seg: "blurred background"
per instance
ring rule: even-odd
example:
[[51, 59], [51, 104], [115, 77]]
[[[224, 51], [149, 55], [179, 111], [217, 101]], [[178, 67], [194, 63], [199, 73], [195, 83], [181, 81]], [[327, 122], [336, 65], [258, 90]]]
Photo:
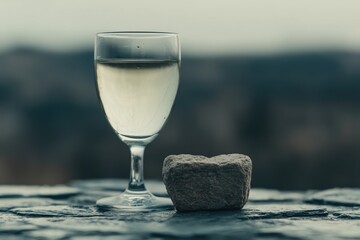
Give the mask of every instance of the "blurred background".
[[133, 30], [173, 31], [180, 33], [182, 46], [181, 84], [171, 116], [157, 139], [147, 147], [145, 158], [145, 178], [150, 179], [161, 179], [162, 162], [166, 155], [184, 153], [211, 156], [224, 153], [245, 153], [253, 159], [253, 187], [288, 189], [319, 189], [331, 187], [360, 187], [360, 1], [289, 1], [285, 0], [257, 1], [187, 1], [125, 1], [113, 0], [101, 1], [67, 0], [57, 1], [35, 0], [29, 1], [1, 0], [0, 8], [0, 184], [44, 184], [65, 183], [74, 179], [113, 178], [128, 178], [130, 165], [128, 148], [117, 137], [105, 119], [96, 94], [93, 61], [93, 43], [95, 33], [100, 31]]

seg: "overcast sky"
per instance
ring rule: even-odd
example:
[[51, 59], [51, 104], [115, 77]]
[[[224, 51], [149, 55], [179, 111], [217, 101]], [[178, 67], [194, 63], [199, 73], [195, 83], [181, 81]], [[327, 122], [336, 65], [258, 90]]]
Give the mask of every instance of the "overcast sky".
[[70, 50], [78, 48], [92, 47], [94, 34], [100, 31], [133, 30], [171, 31], [180, 33], [183, 51], [203, 54], [236, 53], [269, 53], [302, 50], [340, 49], [352, 51], [360, 51], [360, 0], [252, 0], [246, 1], [236, 0], [232, 1], [194, 0], [144, 0], [140, 1], [100, 0], [0, 0], [0, 51], [19, 45], [33, 46], [56, 50]]

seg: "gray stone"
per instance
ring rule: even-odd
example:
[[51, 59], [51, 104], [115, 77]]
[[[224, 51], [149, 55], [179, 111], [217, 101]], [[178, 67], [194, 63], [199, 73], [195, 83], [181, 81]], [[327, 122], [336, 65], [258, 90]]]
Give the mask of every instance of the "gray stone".
[[42, 206], [23, 208], [15, 208], [10, 210], [9, 212], [22, 216], [33, 217], [64, 217], [68, 216], [79, 217], [88, 217], [101, 216], [102, 214], [98, 212], [97, 212], [95, 208], [91, 206], [75, 206], [59, 205], [56, 205], [52, 206]]
[[0, 198], [0, 212], [10, 210], [8, 209], [16, 208], [31, 207], [40, 206], [44, 206], [55, 205], [64, 204], [64, 202], [57, 200], [50, 199], [46, 198], [34, 198], [30, 197], [32, 198]]
[[40, 229], [38, 230], [25, 232], [24, 234], [24, 238], [26, 237], [30, 239], [34, 238], [35, 239], [45, 239], [49, 240], [56, 239], [64, 239], [69, 237], [72, 233], [68, 231], [64, 230], [56, 229]]
[[341, 206], [360, 206], [360, 189], [342, 188], [332, 188], [334, 189], [330, 189], [314, 193], [308, 196], [305, 202], [309, 203], [320, 204], [330, 205]]
[[1, 234], [8, 233], [14, 233], [18, 234], [21, 232], [33, 230], [37, 229], [37, 227], [33, 225], [31, 225], [21, 222], [16, 222], [14, 223], [2, 223], [0, 226], [0, 232]]
[[299, 201], [303, 201], [304, 199], [304, 195], [302, 192], [288, 191], [280, 191], [272, 189], [252, 189], [249, 196], [249, 202], [265, 202], [263, 203], [270, 202], [286, 202]]
[[248, 204], [236, 217], [240, 219], [281, 219], [299, 217], [303, 218], [307, 218], [324, 217], [328, 215], [328, 212], [326, 208], [315, 206], [310, 205], [296, 204], [292, 203], [292, 204], [285, 205], [281, 203], [269, 203], [264, 205], [260, 204]]
[[2, 198], [7, 197], [5, 198], [14, 197], [43, 197], [58, 198], [62, 198], [78, 194], [80, 193], [79, 189], [76, 188], [63, 185], [47, 186], [38, 186], [32, 185], [34, 186], [8, 185], [4, 185], [0, 186], [0, 198]]
[[[358, 204], [359, 189], [332, 189], [318, 192], [312, 191], [290, 192], [262, 189], [252, 189], [247, 205], [240, 211], [211, 211], [181, 212], [173, 210], [146, 212], [116, 211], [111, 210], [105, 211], [96, 208], [94, 200], [112, 194], [118, 194], [119, 190], [108, 191], [100, 188], [93, 190], [90, 183], [88, 187], [78, 187], [80, 193], [56, 200], [42, 197], [30, 198], [23, 197], [24, 194], [20, 193], [18, 198], [0, 198], [0, 239], [62, 239], [72, 239], [76, 240], [87, 239], [95, 240], [100, 239], [206, 239], [271, 239], [313, 239], [317, 240], [328, 239], [360, 239], [360, 208]], [[161, 190], [163, 183], [159, 181], [153, 181], [154, 186]], [[30, 187], [25, 193], [37, 194], [38, 190]], [[107, 182], [108, 186], [119, 184], [119, 180]], [[57, 189], [51, 193], [57, 198], [57, 194], [64, 191]], [[103, 182], [91, 181], [96, 185], [101, 185]], [[15, 185], [16, 191], [20, 190]]]
[[352, 220], [355, 219], [360, 220], [360, 208], [356, 207], [352, 207], [354, 208], [344, 209], [342, 209], [332, 212], [333, 216], [334, 216], [341, 219], [348, 219]]
[[184, 154], [182, 155], [171, 155], [166, 158], [163, 165], [163, 179], [168, 193], [178, 211], [214, 210], [229, 209], [241, 209], [247, 201], [249, 195], [252, 169], [252, 163], [250, 157], [240, 154], [221, 155], [209, 158], [202, 156], [197, 156]]

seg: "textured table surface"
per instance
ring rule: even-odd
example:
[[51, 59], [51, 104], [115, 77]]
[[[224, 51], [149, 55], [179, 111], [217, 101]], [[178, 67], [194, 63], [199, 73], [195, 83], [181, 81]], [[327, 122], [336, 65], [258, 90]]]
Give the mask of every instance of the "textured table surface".
[[[90, 180], [86, 181], [75, 181], [66, 186], [0, 186], [0, 239], [138, 239], [306, 239], [360, 239], [360, 189], [331, 189], [323, 191], [287, 192], [252, 188], [249, 201], [242, 211], [229, 211], [178, 213], [174, 210], [169, 211], [140, 213], [106, 212], [98, 210], [94, 204], [96, 199], [107, 196], [115, 195], [127, 185], [125, 180]], [[149, 181], [147, 185], [152, 192], [158, 195], [167, 195], [161, 182]]]

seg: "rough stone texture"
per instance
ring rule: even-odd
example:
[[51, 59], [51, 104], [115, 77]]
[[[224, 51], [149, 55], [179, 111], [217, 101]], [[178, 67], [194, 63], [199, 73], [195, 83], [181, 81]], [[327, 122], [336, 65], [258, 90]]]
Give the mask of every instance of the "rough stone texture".
[[[61, 191], [56, 190], [62, 199], [54, 193], [53, 197], [25, 197], [19, 194], [17, 198], [8, 198], [0, 195], [0, 239], [17, 239], [21, 240], [30, 239], [74, 240], [133, 239], [252, 239], [260, 240], [277, 239], [313, 239], [317, 240], [330, 239], [360, 239], [360, 209], [358, 205], [358, 193], [360, 189], [331, 189], [324, 191], [292, 192], [286, 192], [264, 189], [252, 189], [248, 202], [242, 211], [216, 211], [178, 212], [174, 210], [140, 213], [108, 211], [102, 211], [96, 208], [95, 201], [101, 197], [113, 195], [108, 186], [118, 184], [120, 180], [115, 180], [102, 188], [96, 181], [90, 181], [77, 189], [78, 194], [65, 197]], [[163, 182], [153, 182], [157, 189], [162, 189]], [[127, 182], [123, 180], [124, 184], [118, 187], [124, 188]], [[308, 200], [317, 198], [315, 203]], [[165, 188], [161, 194], [166, 195]], [[34, 187], [30, 187], [31, 191], [35, 191]], [[80, 199], [86, 199], [83, 203]]]
[[247, 156], [240, 154], [221, 155], [209, 158], [202, 156], [198, 156], [184, 154], [180, 155], [171, 155], [166, 158], [163, 165], [163, 179], [168, 193], [175, 206], [178, 211], [214, 210], [229, 209], [241, 209], [247, 201], [249, 195], [251, 178], [252, 164], [251, 159]]

